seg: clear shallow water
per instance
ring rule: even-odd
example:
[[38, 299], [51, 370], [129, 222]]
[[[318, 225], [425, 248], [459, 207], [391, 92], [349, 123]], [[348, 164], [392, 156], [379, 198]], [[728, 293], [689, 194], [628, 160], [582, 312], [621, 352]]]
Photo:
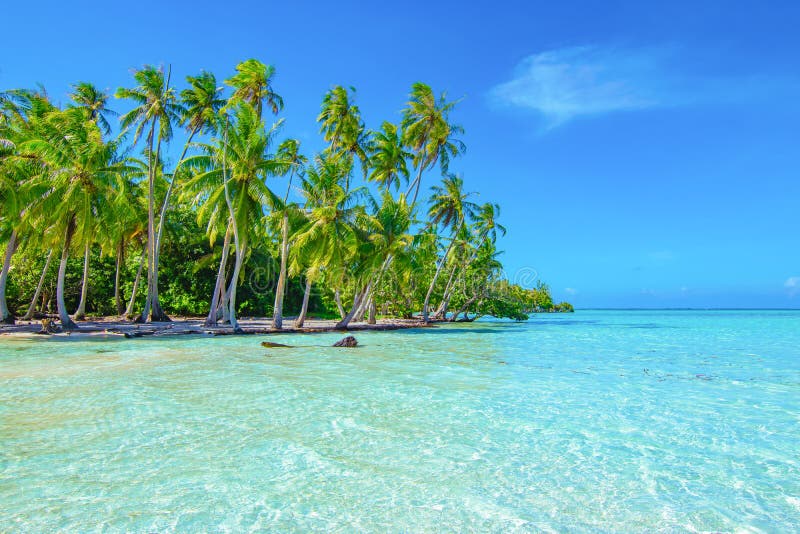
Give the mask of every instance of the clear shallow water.
[[640, 312], [580, 311], [572, 315], [538, 316], [525, 324], [479, 323], [428, 330], [356, 334], [363, 347], [351, 350], [328, 348], [341, 335], [273, 336], [267, 339], [305, 347], [267, 350], [260, 347], [261, 337], [186, 338], [77, 342], [0, 340], [0, 531], [239, 531], [269, 529], [283, 531], [746, 531], [783, 532], [800, 530], [800, 312]]

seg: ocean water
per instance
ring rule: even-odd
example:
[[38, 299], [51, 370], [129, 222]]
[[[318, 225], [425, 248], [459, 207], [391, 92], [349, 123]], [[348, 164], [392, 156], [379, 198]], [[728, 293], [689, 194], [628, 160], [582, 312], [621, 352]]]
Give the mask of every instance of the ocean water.
[[482, 322], [423, 330], [355, 334], [363, 346], [354, 350], [329, 348], [340, 334], [270, 336], [269, 340], [299, 346], [287, 349], [260, 348], [264, 336], [87, 341], [0, 341], [0, 532], [99, 531], [164, 532], [178, 531], [474, 532], [788, 532], [800, 530], [800, 311], [579, 311], [572, 315], [536, 316], [526, 323]]

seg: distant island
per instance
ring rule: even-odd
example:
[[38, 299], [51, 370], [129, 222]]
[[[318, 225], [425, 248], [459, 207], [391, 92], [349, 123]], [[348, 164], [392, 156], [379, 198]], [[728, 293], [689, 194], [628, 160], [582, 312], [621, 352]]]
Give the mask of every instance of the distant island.
[[394, 318], [406, 319], [402, 325], [449, 321], [471, 321], [483, 316], [524, 320], [532, 313], [574, 311], [570, 303], [554, 303], [548, 285], [525, 288], [505, 280], [495, 241], [507, 230], [499, 223], [500, 205], [478, 202], [452, 164], [467, 148], [459, 138], [465, 130], [449, 118], [456, 104], [421, 82], [413, 85], [399, 123], [384, 122], [374, 131], [364, 124], [353, 90], [336, 85], [325, 94], [317, 121], [325, 148], [315, 154], [305, 153], [299, 140], [281, 137], [283, 100], [273, 85], [275, 67], [252, 59], [240, 63], [221, 86], [213, 73], [203, 71], [176, 87], [169, 69], [146, 66], [134, 72], [131, 86], [117, 89], [113, 97], [87, 82], [75, 83], [69, 105], [57, 106], [42, 87], [0, 92], [0, 250], [4, 251], [0, 285], [0, 323], [46, 319], [44, 331], [74, 331], [89, 317], [112, 317], [132, 323], [167, 323], [172, 315], [201, 317], [203, 327], [241, 332], [240, 316], [271, 317], [264, 329], [282, 331], [285, 316], [292, 315], [292, 329], [302, 329], [310, 316], [329, 320], [332, 328], [346, 329], [353, 323], [374, 324]]

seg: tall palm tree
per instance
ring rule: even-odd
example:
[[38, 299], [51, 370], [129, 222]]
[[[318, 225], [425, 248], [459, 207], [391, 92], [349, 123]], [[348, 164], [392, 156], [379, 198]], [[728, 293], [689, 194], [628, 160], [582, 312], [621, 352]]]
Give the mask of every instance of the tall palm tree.
[[363, 206], [357, 205], [356, 198], [363, 193], [361, 189], [347, 190], [344, 183], [352, 168], [352, 161], [337, 154], [322, 153], [316, 157], [313, 165], [308, 167], [301, 182], [301, 191], [304, 197], [308, 220], [298, 231], [294, 239], [292, 271], [305, 270], [307, 282], [306, 290], [308, 294], [312, 283], [324, 273], [327, 282], [334, 288], [342, 287], [348, 265], [358, 251], [360, 244], [359, 238], [355, 225], [355, 220], [363, 210]]
[[89, 111], [91, 120], [95, 121], [104, 133], [108, 136], [111, 132], [111, 126], [108, 120], [108, 116], [117, 116], [117, 113], [107, 107], [109, 95], [102, 91], [92, 84], [88, 82], [80, 82], [73, 85], [73, 91], [70, 96], [75, 106], [84, 108]]
[[279, 173], [284, 164], [269, 152], [275, 136], [282, 123], [278, 121], [270, 130], [266, 130], [263, 122], [252, 106], [243, 102], [234, 106], [232, 120], [225, 116], [221, 136], [202, 146], [204, 154], [188, 157], [186, 163], [189, 167], [201, 170], [186, 183], [187, 192], [197, 192], [195, 199], [203, 204], [198, 212], [199, 216], [209, 221], [209, 226], [217, 228], [226, 218], [234, 235], [235, 265], [228, 292], [228, 307], [231, 325], [234, 330], [239, 329], [236, 319], [236, 291], [244, 259], [251, 241], [261, 231], [265, 208], [275, 201], [275, 196], [267, 185], [267, 179]]
[[401, 122], [403, 143], [414, 153], [413, 161], [418, 173], [408, 189], [407, 196], [413, 191], [411, 206], [415, 205], [420, 188], [422, 172], [434, 166], [438, 162], [443, 173], [448, 173], [450, 159], [464, 152], [465, 144], [455, 137], [465, 132], [462, 127], [450, 122], [449, 114], [458, 102], [448, 102], [444, 93], [437, 99], [428, 85], [419, 82], [414, 84]]
[[138, 84], [133, 88], [119, 88], [116, 93], [116, 98], [126, 98], [135, 102], [136, 107], [121, 117], [121, 125], [124, 132], [134, 127], [134, 146], [147, 128], [148, 184], [148, 290], [144, 309], [140, 318], [144, 321], [169, 321], [169, 317], [162, 310], [158, 295], [158, 276], [156, 260], [155, 213], [155, 195], [156, 167], [160, 160], [161, 143], [170, 141], [173, 132], [172, 125], [181, 115], [181, 107], [176, 101], [175, 91], [170, 86], [169, 74], [165, 77], [163, 70], [152, 66], [146, 66], [140, 70], [134, 72], [134, 78]]
[[465, 225], [463, 235], [459, 241], [467, 248], [472, 249], [469, 254], [464, 255], [463, 261], [458, 262], [454, 261], [449, 279], [444, 291], [441, 303], [435, 315], [438, 318], [445, 318], [449, 301], [451, 297], [454, 284], [459, 277], [457, 271], [461, 266], [461, 277], [465, 274], [470, 265], [476, 258], [485, 242], [489, 240], [493, 245], [496, 241], [498, 233], [505, 235], [507, 229], [496, 221], [500, 214], [500, 205], [488, 202], [481, 205], [477, 210], [472, 230], [468, 230]]
[[468, 200], [474, 193], [464, 193], [463, 188], [463, 179], [455, 175], [448, 175], [443, 179], [442, 184], [433, 187], [433, 194], [430, 200], [429, 217], [432, 224], [451, 230], [451, 237], [444, 254], [438, 264], [426, 295], [423, 307], [423, 321], [428, 323], [430, 299], [441, 271], [447, 260], [459, 232], [466, 223], [466, 218], [474, 215], [477, 205]]
[[217, 86], [216, 79], [213, 74], [205, 71], [196, 76], [187, 76], [188, 88], [181, 91], [180, 101], [181, 107], [181, 123], [188, 131], [188, 135], [162, 203], [156, 236], [154, 254], [155, 271], [158, 272], [161, 246], [165, 224], [172, 193], [181, 173], [181, 167], [184, 161], [188, 150], [193, 140], [198, 133], [211, 133], [215, 131], [218, 113], [226, 101], [220, 96], [222, 88]]
[[64, 280], [69, 252], [74, 240], [85, 241], [92, 233], [94, 222], [98, 218], [102, 203], [114, 187], [122, 165], [114, 163], [115, 143], [104, 142], [99, 127], [81, 108], [50, 112], [38, 129], [37, 136], [20, 144], [19, 151], [23, 157], [37, 157], [43, 164], [42, 172], [31, 180], [38, 199], [28, 215], [46, 221], [63, 235], [61, 260], [59, 268], [57, 287], [57, 305], [62, 327], [67, 330], [78, 328], [67, 313], [64, 300]]
[[369, 180], [377, 183], [387, 190], [393, 187], [397, 191], [402, 181], [408, 182], [409, 176], [407, 161], [412, 155], [404, 149], [397, 125], [385, 121], [381, 126], [381, 131], [374, 134], [370, 162], [371, 171], [369, 175]]
[[[321, 111], [317, 118], [324, 140], [330, 144], [328, 152], [333, 153], [341, 151], [360, 161], [363, 174], [366, 179], [368, 171], [368, 154], [371, 144], [370, 135], [367, 131], [361, 118], [360, 110], [354, 101], [355, 89], [351, 87], [350, 92], [342, 86], [335, 86], [324, 96]], [[345, 189], [349, 189], [349, 175], [345, 184]]]
[[225, 81], [226, 84], [234, 88], [231, 103], [245, 102], [253, 106], [257, 115], [261, 118], [264, 102], [268, 105], [273, 113], [277, 114], [283, 107], [283, 98], [273, 89], [272, 80], [275, 74], [275, 68], [271, 65], [267, 65], [255, 59], [249, 59], [236, 65], [237, 74]]
[[283, 306], [287, 274], [287, 266], [289, 251], [289, 213], [288, 198], [295, 173], [302, 174], [304, 166], [308, 159], [299, 152], [300, 142], [295, 139], [289, 139], [280, 144], [276, 158], [289, 172], [289, 181], [282, 205], [280, 264], [278, 282], [277, 282], [272, 324], [273, 329], [282, 329], [282, 322]]

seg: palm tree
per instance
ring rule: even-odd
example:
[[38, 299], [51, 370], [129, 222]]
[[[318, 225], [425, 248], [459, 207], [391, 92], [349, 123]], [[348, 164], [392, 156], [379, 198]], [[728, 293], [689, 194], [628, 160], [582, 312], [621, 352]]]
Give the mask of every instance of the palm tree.
[[422, 173], [439, 162], [443, 174], [448, 172], [450, 159], [464, 152], [465, 146], [456, 136], [464, 133], [463, 127], [450, 122], [449, 114], [458, 102], [448, 102], [444, 93], [437, 99], [428, 85], [418, 82], [413, 85], [407, 107], [403, 112], [402, 126], [403, 132], [402, 136], [403, 142], [414, 153], [413, 160], [417, 170], [417, 175], [410, 185], [407, 195], [414, 191], [411, 206], [415, 205], [420, 187]]
[[265, 207], [275, 201], [275, 197], [266, 184], [268, 178], [280, 172], [283, 163], [270, 154], [269, 150], [282, 121], [278, 121], [268, 132], [252, 105], [242, 102], [234, 107], [232, 121], [226, 115], [221, 138], [214, 139], [211, 144], [201, 145], [205, 153], [187, 158], [186, 165], [201, 170], [185, 184], [188, 191], [197, 191], [195, 199], [203, 204], [197, 215], [207, 218], [210, 227], [218, 228], [221, 221], [226, 218], [234, 236], [235, 265], [228, 292], [229, 319], [234, 330], [240, 330], [236, 321], [236, 291], [244, 260], [250, 241], [261, 231]]
[[140, 318], [144, 321], [170, 321], [161, 308], [158, 296], [158, 276], [156, 260], [155, 215], [155, 196], [156, 166], [160, 160], [161, 142], [168, 142], [172, 136], [172, 123], [180, 117], [182, 111], [176, 100], [175, 91], [169, 85], [169, 74], [165, 78], [163, 70], [150, 66], [146, 66], [142, 69], [134, 72], [134, 78], [138, 84], [135, 88], [119, 88], [116, 93], [116, 98], [126, 98], [132, 100], [137, 104], [135, 108], [121, 117], [121, 125], [124, 132], [135, 126], [133, 144], [135, 145], [147, 127], [148, 185], [148, 289], [144, 309]]
[[90, 114], [90, 119], [96, 122], [103, 132], [108, 136], [111, 132], [111, 127], [107, 116], [115, 116], [118, 114], [107, 107], [108, 100], [109, 96], [89, 82], [80, 82], [72, 86], [74, 91], [70, 96], [76, 106], [84, 108], [88, 110]]
[[189, 134], [185, 143], [162, 203], [156, 236], [154, 253], [155, 259], [155, 272], [158, 272], [161, 246], [166, 219], [172, 193], [180, 174], [181, 167], [185, 159], [188, 149], [197, 133], [211, 133], [215, 131], [218, 113], [226, 101], [219, 96], [223, 88], [217, 86], [215, 77], [212, 73], [202, 72], [197, 76], [186, 76], [190, 87], [181, 91], [181, 124], [187, 128]]
[[334, 289], [343, 286], [346, 268], [358, 251], [360, 243], [354, 222], [364, 207], [356, 205], [356, 198], [363, 193], [361, 189], [347, 191], [343, 182], [351, 172], [352, 162], [340, 155], [322, 154], [316, 157], [314, 164], [308, 167], [301, 183], [301, 191], [304, 197], [308, 220], [298, 231], [295, 237], [292, 271], [297, 272], [301, 267], [305, 270], [307, 282], [305, 301], [312, 283], [324, 272], [327, 281]]
[[74, 240], [85, 241], [92, 233], [94, 221], [99, 215], [102, 203], [113, 189], [122, 166], [114, 163], [115, 144], [103, 142], [101, 131], [95, 122], [80, 108], [49, 112], [38, 129], [37, 136], [21, 143], [19, 149], [22, 157], [36, 157], [44, 164], [41, 173], [33, 178], [32, 185], [38, 199], [29, 216], [46, 222], [64, 236], [61, 244], [62, 252], [57, 285], [57, 300], [58, 312], [63, 328], [67, 330], [78, 328], [67, 313], [64, 300], [64, 280], [69, 252]]
[[430, 299], [443, 266], [447, 261], [451, 250], [456, 240], [456, 236], [466, 223], [466, 218], [474, 215], [477, 206], [467, 199], [474, 193], [463, 193], [463, 181], [459, 176], [449, 175], [443, 179], [442, 185], [433, 187], [433, 195], [430, 201], [429, 217], [432, 224], [451, 230], [451, 238], [443, 256], [439, 262], [436, 270], [427, 292], [423, 306], [423, 321], [427, 323], [429, 319], [429, 309]]
[[[363, 175], [366, 179], [368, 170], [368, 153], [371, 144], [370, 135], [367, 131], [361, 118], [360, 111], [347, 89], [341, 86], [335, 86], [324, 96], [321, 111], [317, 118], [317, 122], [321, 124], [320, 129], [325, 141], [330, 143], [329, 152], [334, 153], [342, 151], [353, 157], [358, 158], [361, 163]], [[349, 189], [349, 175], [346, 180], [345, 189]], [[351, 87], [350, 92], [355, 93], [355, 89]]]
[[[442, 301], [434, 317], [445, 318], [449, 301], [451, 297], [459, 263], [463, 263], [462, 270], [462, 275], [466, 273], [466, 270], [476, 258], [485, 242], [489, 240], [493, 245], [496, 241], [498, 232], [505, 236], [506, 228], [497, 222], [500, 212], [500, 206], [495, 203], [484, 203], [478, 208], [473, 225], [472, 231], [468, 231], [465, 226], [460, 242], [472, 249], [472, 253], [464, 257], [463, 262], [453, 262], [453, 267], [443, 294]], [[472, 237], [472, 243], [469, 242]]]
[[277, 156], [278, 161], [285, 165], [289, 173], [289, 181], [282, 205], [280, 267], [275, 299], [272, 327], [280, 330], [282, 326], [283, 305], [287, 275], [287, 267], [289, 248], [289, 214], [288, 197], [291, 189], [293, 177], [296, 172], [302, 175], [303, 167], [307, 162], [307, 158], [299, 153], [300, 142], [295, 139], [288, 139], [280, 145]]
[[387, 190], [393, 187], [398, 190], [401, 180], [407, 182], [409, 178], [409, 173], [407, 165], [407, 161], [412, 155], [404, 149], [397, 126], [389, 122], [383, 122], [380, 132], [376, 132], [373, 137], [372, 153], [370, 157], [370, 169], [369, 180], [377, 183]]
[[235, 89], [230, 99], [232, 104], [243, 102], [250, 104], [255, 110], [257, 115], [261, 118], [264, 101], [269, 106], [273, 114], [277, 114], [283, 107], [283, 98], [272, 88], [272, 79], [275, 74], [275, 68], [271, 65], [267, 65], [255, 59], [249, 59], [236, 65], [237, 74], [224, 82]]

